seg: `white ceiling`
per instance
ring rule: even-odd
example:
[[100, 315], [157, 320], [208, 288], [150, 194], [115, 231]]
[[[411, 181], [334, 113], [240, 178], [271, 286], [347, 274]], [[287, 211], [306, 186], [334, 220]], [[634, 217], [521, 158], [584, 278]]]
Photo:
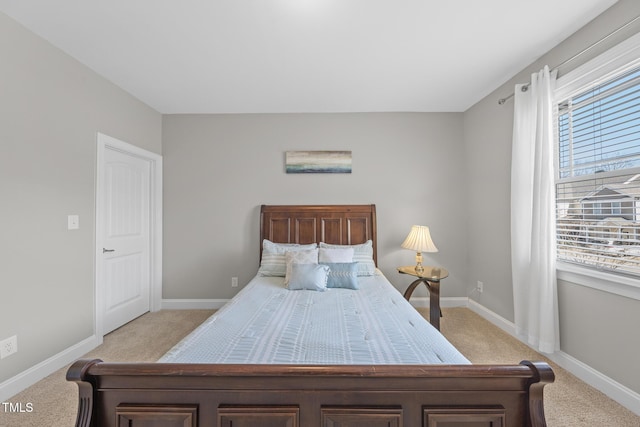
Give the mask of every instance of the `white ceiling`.
[[0, 0], [0, 10], [161, 113], [356, 112], [395, 111], [464, 111], [613, 4], [614, 0], [110, 0]]

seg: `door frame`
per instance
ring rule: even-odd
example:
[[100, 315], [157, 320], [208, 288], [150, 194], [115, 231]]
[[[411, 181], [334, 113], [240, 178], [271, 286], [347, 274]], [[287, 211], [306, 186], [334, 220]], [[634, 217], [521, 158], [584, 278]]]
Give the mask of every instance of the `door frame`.
[[102, 253], [105, 222], [103, 217], [105, 184], [104, 179], [106, 150], [115, 150], [147, 160], [150, 165], [150, 198], [149, 221], [150, 251], [149, 255], [150, 263], [150, 282], [149, 303], [150, 311], [157, 311], [161, 309], [162, 299], [162, 156], [98, 132], [96, 138], [97, 145], [96, 172], [95, 229], [95, 253], [94, 320], [94, 328], [96, 335], [101, 342], [104, 335], [105, 297], [104, 278], [104, 262]]

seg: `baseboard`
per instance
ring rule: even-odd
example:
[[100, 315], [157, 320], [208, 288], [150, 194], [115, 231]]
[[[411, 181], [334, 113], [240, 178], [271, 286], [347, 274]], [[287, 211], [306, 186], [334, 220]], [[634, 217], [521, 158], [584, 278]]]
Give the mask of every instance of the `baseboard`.
[[[640, 394], [619, 383], [563, 351], [559, 351], [553, 354], [543, 354], [548, 358], [583, 381], [606, 395], [628, 409], [640, 416]], [[514, 323], [507, 320], [483, 306], [475, 301], [470, 299], [469, 304], [470, 309], [496, 326], [508, 333], [515, 338], [519, 339], [515, 333], [515, 327]]]
[[0, 402], [8, 401], [12, 397], [39, 381], [58, 370], [70, 364], [98, 346], [102, 343], [102, 339], [94, 335], [86, 339], [45, 360], [13, 377], [1, 383], [0, 384]]
[[176, 310], [187, 309], [219, 309], [230, 300], [226, 299], [163, 299], [161, 305], [161, 309], [172, 309]]
[[492, 311], [470, 298], [469, 301], [468, 308], [488, 321], [509, 334], [518, 339], [515, 333], [515, 324]]
[[568, 354], [560, 351], [548, 357], [560, 366], [570, 372], [583, 381], [600, 391], [636, 414], [640, 416], [640, 394], [632, 390], [610, 378]]

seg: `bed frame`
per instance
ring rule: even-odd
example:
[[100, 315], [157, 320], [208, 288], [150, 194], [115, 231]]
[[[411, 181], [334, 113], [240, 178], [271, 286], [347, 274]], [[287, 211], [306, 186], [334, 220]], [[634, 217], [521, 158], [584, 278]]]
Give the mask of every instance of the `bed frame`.
[[[66, 379], [77, 383], [79, 391], [78, 427], [119, 426], [141, 427], [152, 426], [298, 427], [354, 427], [403, 426], [446, 427], [509, 426], [544, 427], [543, 387], [555, 379], [549, 364], [524, 361], [517, 365], [241, 365], [215, 364], [111, 363], [94, 360], [78, 360], [68, 370]], [[261, 237], [280, 243], [306, 243], [322, 241], [339, 244], [358, 244], [370, 239], [376, 244], [376, 217], [374, 205], [326, 206], [263, 206], [261, 210]]]

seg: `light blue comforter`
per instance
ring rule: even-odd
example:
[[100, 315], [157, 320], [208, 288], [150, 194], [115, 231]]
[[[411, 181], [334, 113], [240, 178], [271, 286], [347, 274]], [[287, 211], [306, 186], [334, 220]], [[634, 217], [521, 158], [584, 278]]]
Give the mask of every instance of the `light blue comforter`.
[[333, 288], [325, 292], [285, 289], [282, 277], [256, 277], [229, 302], [161, 358], [158, 362], [179, 363], [298, 364], [346, 364], [350, 365], [393, 364], [468, 364], [468, 360], [417, 312], [413, 308], [379, 271], [375, 276], [358, 277], [360, 290], [337, 289]]

